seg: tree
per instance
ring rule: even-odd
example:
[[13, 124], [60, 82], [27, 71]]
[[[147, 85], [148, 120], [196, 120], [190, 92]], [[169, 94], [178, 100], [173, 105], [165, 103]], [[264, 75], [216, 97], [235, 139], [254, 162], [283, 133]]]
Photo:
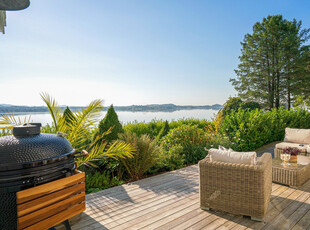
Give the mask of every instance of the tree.
[[220, 110], [224, 118], [227, 114], [229, 114], [231, 110], [233, 110], [237, 111], [242, 105], [242, 100], [238, 97], [230, 97], [225, 103], [223, 108]]
[[261, 107], [259, 103], [252, 101], [243, 101], [238, 97], [230, 97], [225, 103], [223, 108], [220, 111], [221, 115], [224, 117], [228, 114], [233, 110], [237, 112], [239, 108], [241, 108], [245, 110], [250, 110], [261, 109]]
[[69, 108], [68, 106], [67, 106], [63, 113], [63, 118], [67, 125], [70, 124], [72, 124], [76, 118], [75, 118], [73, 113], [72, 112]]
[[168, 121], [166, 120], [163, 127], [162, 128], [158, 134], [155, 139], [155, 143], [156, 142], [158, 143], [161, 139], [162, 137], [166, 136], [170, 129]]
[[299, 89], [298, 90], [299, 94], [295, 95], [295, 102], [294, 106], [306, 106], [310, 107], [310, 52], [306, 52], [303, 57], [306, 60], [304, 66], [302, 66], [303, 76], [305, 79], [305, 81], [301, 82], [295, 86]]
[[309, 51], [309, 46], [303, 45], [308, 39], [309, 29], [301, 29], [301, 21], [290, 21], [286, 20], [280, 15], [264, 17], [262, 22], [258, 22], [254, 25], [252, 34], [246, 34], [243, 41], [241, 50], [240, 63], [235, 71], [237, 78], [230, 80], [237, 91], [240, 98], [247, 100], [256, 101], [264, 107], [270, 109], [279, 107], [286, 104], [290, 109], [292, 102], [292, 96], [298, 95], [299, 91], [299, 86], [306, 82], [302, 67], [308, 59], [305, 54]]
[[245, 110], [250, 110], [250, 111], [252, 110], [261, 109], [261, 107], [259, 103], [252, 101], [245, 101], [247, 102], [243, 102], [241, 108]]
[[122, 126], [119, 121], [118, 116], [115, 111], [113, 105], [111, 105], [107, 111], [107, 113], [104, 118], [100, 121], [98, 128], [98, 133], [95, 135], [101, 135], [102, 133], [106, 132], [110, 129], [112, 129], [110, 133], [106, 135], [105, 135], [104, 139], [110, 142], [110, 141], [115, 140], [118, 138], [118, 134], [124, 132]]

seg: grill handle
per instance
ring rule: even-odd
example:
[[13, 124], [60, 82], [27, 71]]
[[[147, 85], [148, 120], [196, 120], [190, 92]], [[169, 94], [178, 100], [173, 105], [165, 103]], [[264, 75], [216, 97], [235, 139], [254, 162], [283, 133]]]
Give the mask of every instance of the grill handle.
[[85, 157], [89, 156], [89, 153], [85, 150], [81, 150], [83, 151], [78, 151], [74, 152], [74, 157], [77, 158]]

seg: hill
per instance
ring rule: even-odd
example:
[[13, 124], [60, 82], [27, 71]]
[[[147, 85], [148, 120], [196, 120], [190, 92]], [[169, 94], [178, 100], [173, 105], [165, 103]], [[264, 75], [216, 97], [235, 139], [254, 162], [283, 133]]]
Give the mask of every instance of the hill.
[[[204, 109], [209, 109], [218, 110], [222, 108], [223, 106], [219, 104], [209, 105], [197, 106], [189, 105], [183, 106], [171, 104], [151, 104], [147, 105], [142, 105], [120, 106], [114, 106], [115, 110], [118, 111], [126, 111], [137, 112], [141, 111], [150, 112], [171, 112], [179, 110], [183, 110]], [[5, 104], [0, 104], [0, 113], [9, 113], [32, 112], [48, 112], [48, 108], [44, 106], [20, 106]], [[71, 110], [75, 111], [83, 109], [84, 107], [73, 106], [69, 106]], [[66, 106], [61, 106], [62, 109], [65, 109]], [[102, 110], [106, 111], [108, 107], [106, 107]]]

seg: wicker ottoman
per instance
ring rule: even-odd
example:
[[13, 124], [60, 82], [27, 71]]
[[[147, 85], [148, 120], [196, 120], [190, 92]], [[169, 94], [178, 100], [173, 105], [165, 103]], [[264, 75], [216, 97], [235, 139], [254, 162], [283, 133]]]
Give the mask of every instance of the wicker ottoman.
[[281, 165], [282, 161], [278, 158], [273, 159], [272, 162], [272, 181], [278, 183], [288, 185], [296, 188], [300, 186], [307, 181], [310, 177], [310, 157], [299, 155], [297, 159], [298, 163], [290, 163], [290, 165]]

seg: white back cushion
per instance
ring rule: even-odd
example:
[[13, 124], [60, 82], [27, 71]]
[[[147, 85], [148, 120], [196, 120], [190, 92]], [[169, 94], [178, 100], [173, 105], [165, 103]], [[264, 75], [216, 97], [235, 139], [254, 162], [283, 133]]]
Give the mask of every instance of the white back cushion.
[[219, 145], [218, 149], [220, 150], [227, 151], [234, 151], [230, 148], [228, 149], [223, 146]]
[[256, 152], [238, 152], [221, 150], [211, 148], [213, 149], [210, 149], [208, 154], [210, 158], [211, 161], [217, 161], [231, 163], [237, 163], [253, 165], [256, 164]]
[[286, 128], [285, 131], [285, 137], [284, 141], [286, 142], [290, 142], [302, 144], [310, 144], [310, 129], [298, 129]]

